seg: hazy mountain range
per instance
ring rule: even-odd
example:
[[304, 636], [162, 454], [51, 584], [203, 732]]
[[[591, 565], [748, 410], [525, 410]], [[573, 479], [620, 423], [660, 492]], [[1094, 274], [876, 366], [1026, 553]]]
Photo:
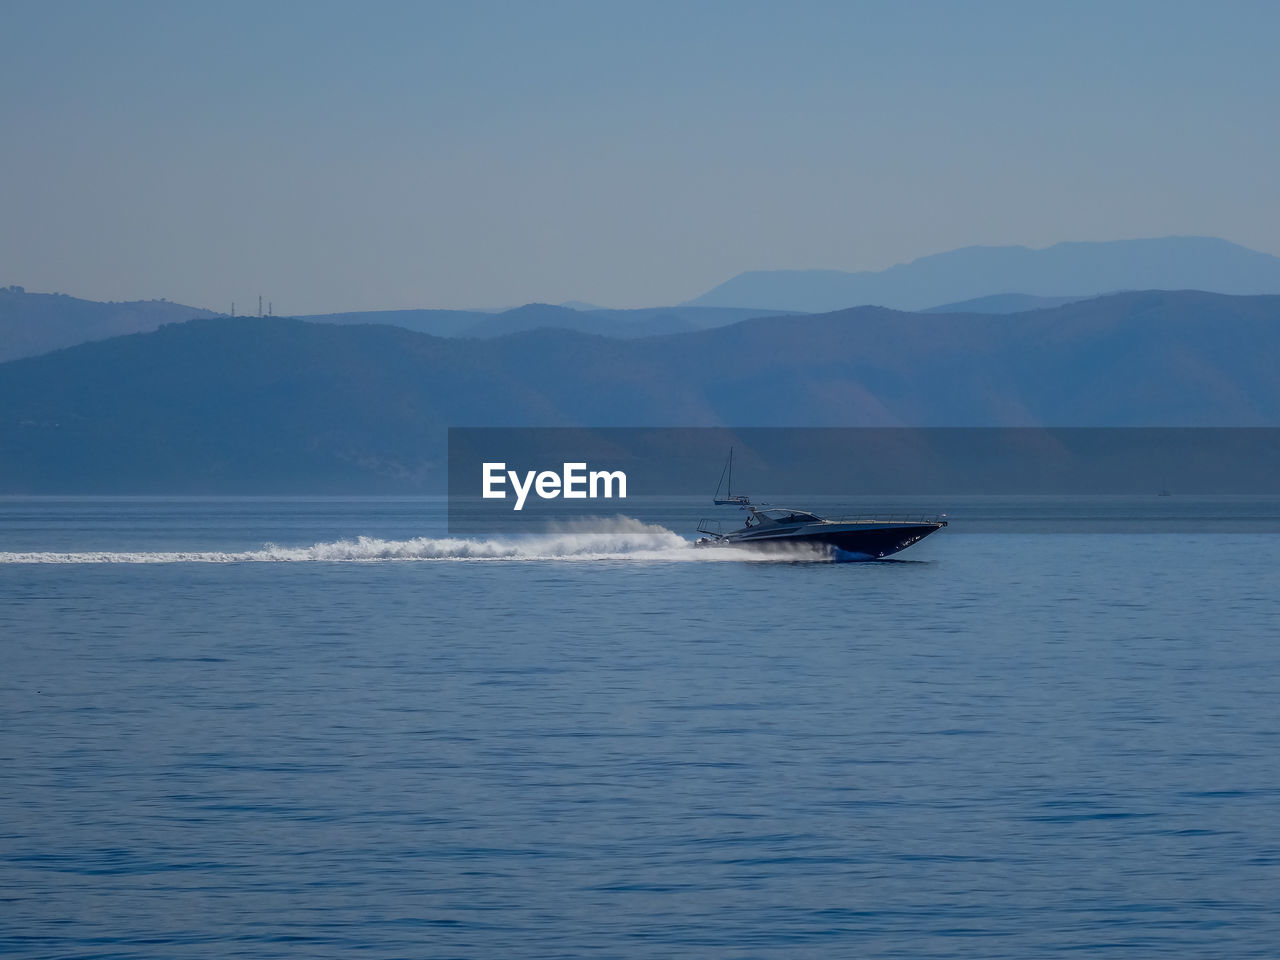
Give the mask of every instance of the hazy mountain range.
[[684, 332], [720, 326], [778, 311], [731, 307], [674, 306], [623, 310], [594, 307], [531, 303], [499, 312], [448, 310], [413, 310], [362, 312], [305, 316], [297, 319], [328, 323], [355, 324], [379, 323], [395, 325], [436, 336], [484, 338], [543, 328], [567, 329], [621, 338], [630, 338]]
[[1048, 297], [1014, 293], [985, 296], [963, 301], [935, 306], [922, 311], [928, 313], [974, 313], [1003, 314], [1050, 308], [1089, 298], [1098, 295], [1078, 296]]
[[1014, 292], [1056, 298], [1130, 290], [1161, 289], [1195, 289], [1234, 294], [1280, 294], [1280, 259], [1216, 238], [1170, 237], [1157, 239], [1060, 243], [1038, 251], [1023, 246], [969, 247], [922, 258], [878, 272], [850, 273], [832, 270], [768, 270], [744, 272], [687, 303], [698, 306], [746, 306], [791, 311], [823, 312], [860, 304], [872, 304], [908, 310], [923, 310], [937, 305]]
[[1279, 425], [1280, 296], [1233, 297], [1192, 291], [1123, 293], [1013, 314], [910, 313], [867, 306], [820, 315], [758, 318], [708, 330], [627, 340], [548, 328], [487, 339], [439, 338], [393, 326], [322, 324], [275, 318], [205, 318], [0, 364], [0, 492], [118, 492], [290, 493], [427, 491], [444, 488], [444, 436], [447, 426], [594, 425], [698, 426], [989, 425], [1136, 426]]
[[[432, 309], [358, 312], [309, 316], [296, 319], [335, 324], [389, 324], [437, 336], [485, 338], [534, 329], [552, 327], [629, 338], [706, 329], [777, 311], [735, 308], [675, 306], [628, 310], [586, 309], [535, 303], [499, 312]], [[0, 287], [0, 362], [39, 354], [90, 341], [125, 334], [152, 331], [164, 324], [227, 315], [166, 301], [98, 302], [58, 294], [28, 293], [20, 287]]]
[[38, 354], [88, 341], [155, 329], [163, 324], [216, 316], [214, 312], [161, 300], [109, 303], [84, 300], [61, 294], [29, 293], [19, 286], [0, 287], [0, 362]]
[[[1212, 238], [1168, 238], [1098, 243], [1063, 243], [1041, 251], [1020, 247], [972, 247], [924, 258], [877, 273], [843, 273], [836, 271], [763, 271], [743, 274], [684, 305], [618, 310], [572, 301], [558, 306], [536, 303], [501, 311], [416, 309], [316, 315], [299, 319], [338, 324], [390, 324], [441, 337], [494, 337], [540, 328], [568, 329], [620, 338], [635, 338], [708, 329], [759, 316], [836, 310], [866, 304], [935, 312], [1007, 313], [1059, 306], [1071, 301], [1127, 289], [1194, 289], [1233, 294], [1280, 293], [1280, 259]], [[19, 287], [0, 288], [0, 362], [120, 334], [153, 330], [162, 324], [224, 314], [164, 301], [101, 303], [55, 294], [26, 293]]]

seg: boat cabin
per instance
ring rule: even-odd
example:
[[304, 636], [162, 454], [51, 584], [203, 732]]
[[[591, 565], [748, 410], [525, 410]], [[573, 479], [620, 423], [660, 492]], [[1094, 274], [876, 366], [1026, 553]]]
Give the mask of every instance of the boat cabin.
[[822, 522], [820, 518], [807, 512], [785, 508], [771, 508], [769, 509], [752, 509], [752, 519], [758, 522], [770, 522], [782, 525], [813, 523]]

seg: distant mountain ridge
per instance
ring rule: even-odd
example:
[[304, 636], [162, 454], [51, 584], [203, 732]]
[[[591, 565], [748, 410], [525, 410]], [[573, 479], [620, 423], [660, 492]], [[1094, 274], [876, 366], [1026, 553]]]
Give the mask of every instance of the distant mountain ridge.
[[164, 324], [217, 316], [214, 312], [161, 300], [123, 302], [119, 303], [84, 300], [63, 294], [29, 293], [19, 286], [0, 287], [0, 362], [43, 353], [86, 342], [127, 334], [155, 330]]
[[1090, 299], [1093, 295], [1081, 296], [1048, 297], [1017, 293], [1006, 293], [981, 297], [956, 303], [943, 304], [920, 311], [926, 313], [961, 313], [1002, 314], [1024, 312], [1032, 310], [1048, 309], [1085, 299]]
[[[1215, 238], [1178, 238], [1061, 244], [1038, 251], [1022, 247], [972, 247], [927, 257], [877, 273], [845, 273], [838, 271], [759, 271], [741, 275], [687, 304], [635, 309], [605, 309], [574, 300], [558, 305], [532, 303], [504, 311], [415, 309], [311, 315], [297, 319], [330, 324], [389, 324], [435, 336], [454, 338], [491, 338], [551, 327], [626, 340], [711, 329], [754, 317], [826, 312], [866, 304], [937, 313], [1009, 314], [1047, 308], [1124, 289], [1198, 289], [1229, 294], [1280, 293], [1280, 259]], [[111, 336], [154, 330], [162, 324], [224, 315], [213, 311], [162, 301], [99, 303], [58, 294], [27, 293], [20, 287], [0, 288], [0, 363]]]
[[448, 426], [590, 425], [595, 426], [1280, 426], [1280, 382], [1273, 370], [1280, 349], [1280, 296], [1235, 297], [1191, 291], [1139, 291], [1016, 314], [923, 314], [866, 306], [822, 315], [758, 318], [715, 329], [628, 340], [546, 328], [490, 339], [435, 338], [392, 326], [319, 324], [276, 318], [199, 319], [0, 365], [0, 493], [381, 493], [444, 490], [444, 440]]
[[913, 311], [1008, 292], [1055, 298], [1074, 294], [1093, 295], [1113, 290], [1190, 289], [1237, 295], [1280, 294], [1280, 259], [1221, 239], [1200, 237], [1170, 237], [1153, 239], [1060, 243], [1038, 250], [1020, 246], [973, 246], [929, 256], [877, 272], [850, 273], [832, 270], [759, 270], [741, 274], [685, 304], [695, 306], [732, 306], [744, 304], [781, 311], [823, 312], [866, 304]]
[[626, 339], [705, 329], [777, 312], [763, 309], [683, 306], [624, 309], [531, 303], [499, 312], [444, 310], [377, 311], [305, 316], [297, 319], [326, 323], [387, 323], [435, 336], [449, 337], [486, 338], [539, 329], [563, 329]]
[[[354, 312], [296, 317], [311, 322], [339, 324], [388, 324], [439, 337], [487, 338], [543, 328], [567, 329], [625, 339], [699, 330], [775, 312], [757, 309], [705, 307], [662, 307], [633, 309], [579, 308], [533, 303], [501, 312], [431, 309]], [[107, 337], [155, 330], [162, 325], [198, 318], [224, 317], [228, 315], [162, 300], [119, 303], [96, 302], [60, 294], [30, 293], [17, 286], [0, 288], [0, 362], [36, 355]]]

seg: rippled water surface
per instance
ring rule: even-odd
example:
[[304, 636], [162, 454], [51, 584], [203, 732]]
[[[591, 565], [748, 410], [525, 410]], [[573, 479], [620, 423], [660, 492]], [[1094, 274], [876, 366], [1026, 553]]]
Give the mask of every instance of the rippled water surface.
[[953, 526], [889, 562], [861, 564], [743, 562], [692, 550], [678, 537], [624, 525], [592, 542], [568, 535], [530, 546], [445, 538], [438, 501], [16, 501], [0, 505], [0, 954], [18, 957], [1036, 957], [1040, 956], [1273, 957], [1280, 942], [1280, 651], [1280, 536], [1224, 534], [963, 534]]

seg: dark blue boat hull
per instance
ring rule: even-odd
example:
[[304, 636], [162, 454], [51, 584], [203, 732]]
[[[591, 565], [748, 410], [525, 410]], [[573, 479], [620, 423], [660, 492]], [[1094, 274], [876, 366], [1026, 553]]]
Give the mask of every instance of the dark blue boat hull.
[[912, 524], [868, 524], [860, 529], [767, 534], [763, 531], [757, 535], [752, 531], [740, 534], [731, 534], [720, 542], [726, 545], [748, 547], [759, 550], [786, 553], [801, 550], [830, 553], [836, 551], [861, 558], [878, 559], [890, 556], [903, 550], [944, 526], [943, 522]]

